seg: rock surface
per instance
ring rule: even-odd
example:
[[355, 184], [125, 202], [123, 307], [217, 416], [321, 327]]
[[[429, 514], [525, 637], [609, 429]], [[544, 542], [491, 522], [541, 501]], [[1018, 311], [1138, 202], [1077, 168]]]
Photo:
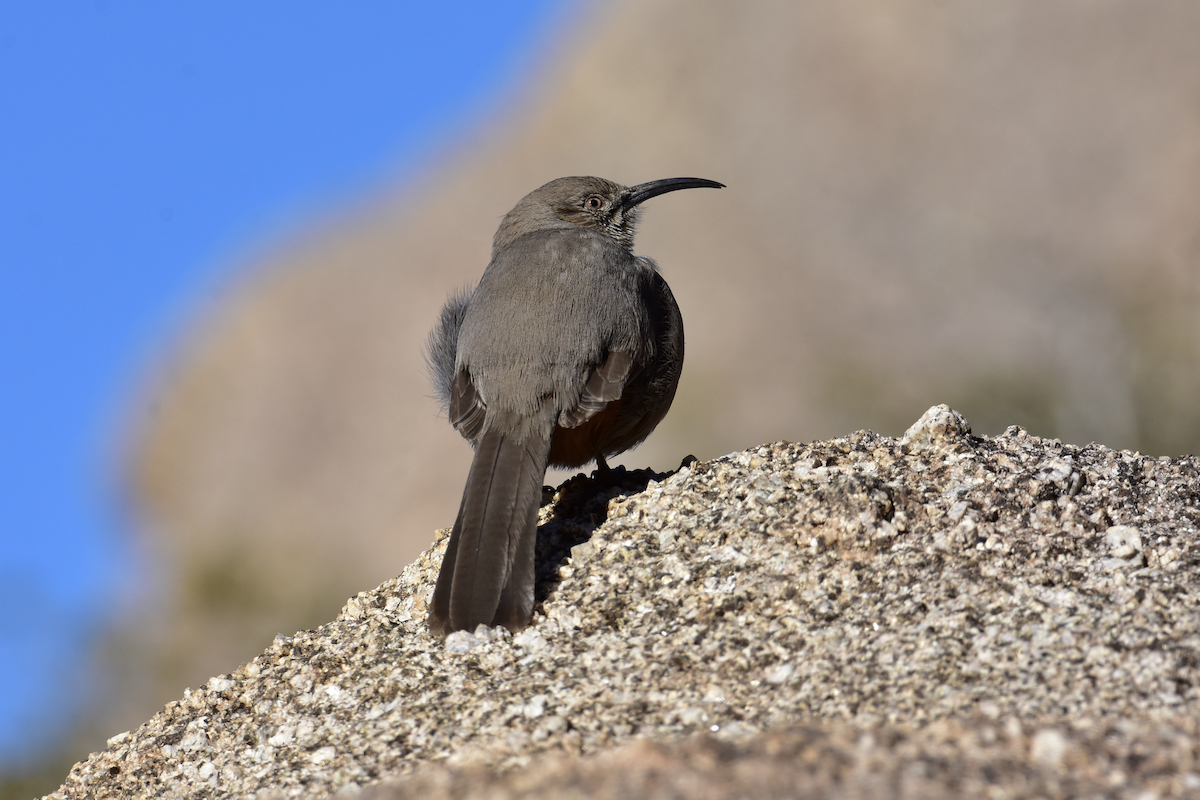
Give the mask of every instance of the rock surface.
[[[1172, 728], [1109, 723], [1074, 730], [1049, 727], [1025, 732], [1011, 718], [1003, 724], [985, 717], [965, 725], [948, 719], [909, 732], [890, 726], [874, 729], [839, 723], [773, 732], [736, 741], [702, 736], [669, 745], [642, 740], [592, 758], [553, 757], [539, 761], [535, 769], [499, 773], [489, 768], [428, 768], [407, 779], [379, 785], [363, 793], [364, 800], [485, 797], [490, 799], [563, 797], [622, 800], [629, 798], [686, 798], [690, 800], [769, 800], [836, 797], [851, 800], [1028, 797], [1157, 797], [1200, 792], [1200, 776], [1178, 776], [1178, 767], [1194, 759], [1194, 740]], [[1166, 788], [1163, 794], [1143, 788], [1151, 784]]]
[[1170, 460], [1034, 438], [1015, 426], [996, 438], [974, 437], [963, 417], [944, 406], [931, 409], [900, 441], [867, 432], [813, 444], [776, 443], [661, 475], [619, 472], [611, 488], [575, 477], [543, 508], [539, 542], [539, 611], [531, 628], [517, 634], [485, 628], [439, 640], [425, 631], [424, 617], [445, 536], [398, 577], [350, 600], [338, 619], [316, 630], [278, 638], [260, 657], [186, 695], [73, 770], [54, 798], [306, 796], [366, 791], [375, 797], [537, 796], [570, 786], [578, 796], [645, 796], [668, 790], [695, 797], [768, 797], [784, 788], [816, 797], [1018, 795], [1172, 796], [1200, 792], [1200, 467], [1195, 456]]

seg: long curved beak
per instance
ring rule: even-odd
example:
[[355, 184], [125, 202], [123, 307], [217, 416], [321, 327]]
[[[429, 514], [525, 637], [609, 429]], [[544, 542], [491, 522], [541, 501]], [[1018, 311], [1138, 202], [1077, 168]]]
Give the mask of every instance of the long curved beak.
[[662, 179], [639, 184], [631, 187], [629, 196], [622, 202], [622, 209], [627, 210], [636, 206], [649, 199], [668, 192], [684, 189], [697, 188], [725, 188], [724, 184], [706, 179], [686, 177]]

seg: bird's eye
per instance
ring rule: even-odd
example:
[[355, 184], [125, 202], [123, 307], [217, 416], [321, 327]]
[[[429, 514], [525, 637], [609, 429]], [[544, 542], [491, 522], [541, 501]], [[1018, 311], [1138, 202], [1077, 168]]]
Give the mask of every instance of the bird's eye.
[[591, 210], [599, 210], [603, 205], [603, 201], [601, 197], [597, 195], [592, 195], [587, 198], [584, 203], [585, 207]]

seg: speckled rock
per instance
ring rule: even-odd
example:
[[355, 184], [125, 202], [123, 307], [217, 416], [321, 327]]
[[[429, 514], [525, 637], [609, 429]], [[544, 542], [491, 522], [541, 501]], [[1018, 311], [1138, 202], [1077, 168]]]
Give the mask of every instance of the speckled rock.
[[[900, 441], [868, 432], [814, 444], [779, 443], [684, 467], [670, 476], [618, 472], [606, 487], [581, 477], [566, 482], [543, 508], [539, 542], [539, 612], [525, 632], [481, 628], [442, 639], [430, 636], [423, 621], [446, 534], [397, 578], [350, 600], [336, 622], [290, 637], [279, 637], [260, 657], [192, 692], [74, 768], [55, 798], [306, 796], [349, 793], [397, 776], [463, 797], [452, 775], [522, 774], [523, 786], [564, 769], [587, 771], [594, 758], [659, 760], [685, 775], [713, 743], [688, 737], [718, 735], [731, 763], [770, 760], [772, 752], [840, 752], [847, 768], [798, 767], [787, 775], [850, 797], [882, 785], [902, 796], [946, 796], [988, 783], [992, 796], [1018, 796], [1032, 785], [1052, 797], [1090, 786], [1104, 796], [1168, 796], [1200, 791], [1200, 576], [1200, 469], [1195, 458], [1157, 458], [1038, 439], [1015, 427], [995, 438], [973, 437], [963, 417], [943, 406], [931, 409]], [[904, 794], [895, 774], [931, 758], [918, 794]], [[406, 797], [404, 782], [373, 790]], [[620, 749], [634, 738], [658, 743]], [[501, 790], [493, 776], [478, 785]]]
[[1113, 722], [1070, 727], [1046, 727], [1025, 731], [1011, 716], [1002, 725], [984, 715], [966, 722], [942, 719], [911, 731], [889, 725], [871, 728], [836, 721], [738, 738], [703, 735], [670, 744], [640, 740], [587, 758], [544, 757], [531, 768], [501, 772], [478, 765], [460, 768], [431, 765], [402, 780], [381, 783], [360, 793], [362, 800], [470, 798], [589, 798], [596, 800], [683, 798], [690, 800], [779, 800], [783, 798], [838, 798], [842, 800], [985, 798], [1080, 798], [1200, 796], [1200, 775], [1178, 771], [1179, 765], [1195, 759], [1194, 738], [1167, 726], [1141, 726]]

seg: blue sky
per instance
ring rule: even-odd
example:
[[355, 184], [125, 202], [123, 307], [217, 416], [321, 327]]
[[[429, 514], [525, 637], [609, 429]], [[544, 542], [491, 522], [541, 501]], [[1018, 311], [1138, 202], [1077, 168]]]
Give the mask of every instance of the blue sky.
[[213, 289], [233, 261], [403, 178], [513, 91], [572, 10], [571, 0], [454, 3], [358, 2], [18, 2], [3, 0], [0, 11], [0, 768], [50, 743], [69, 721], [71, 707], [88, 688], [77, 662], [136, 570], [115, 494], [113, 429], [136, 381], [194, 299]]

